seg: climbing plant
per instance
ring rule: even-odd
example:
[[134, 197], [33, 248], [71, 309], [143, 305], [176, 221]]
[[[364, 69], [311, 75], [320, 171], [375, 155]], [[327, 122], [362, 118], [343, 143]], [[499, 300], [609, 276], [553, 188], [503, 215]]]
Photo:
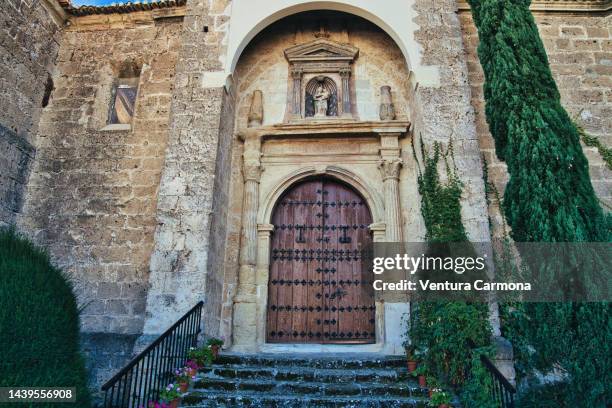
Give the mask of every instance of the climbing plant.
[[[588, 164], [581, 147], [579, 132], [560, 102], [560, 96], [549, 67], [548, 60], [527, 0], [468, 0], [480, 38], [478, 53], [485, 76], [484, 90], [488, 125], [495, 141], [497, 155], [508, 166], [509, 180], [505, 190], [502, 208], [516, 242], [610, 242], [610, 222], [599, 205], [589, 178]], [[503, 331], [515, 346], [518, 366], [525, 374], [536, 368], [546, 372], [554, 366], [566, 375], [567, 380], [555, 396], [568, 406], [604, 407], [611, 401], [610, 380], [612, 326], [609, 303], [526, 303], [504, 308]], [[548, 269], [552, 273], [546, 281], [555, 282], [554, 272], [558, 270], [552, 259]]]
[[[459, 390], [463, 406], [485, 408], [489, 406], [487, 389], [491, 386], [489, 378], [481, 364], [479, 356], [484, 353], [491, 353], [491, 330], [488, 318], [488, 305], [482, 301], [478, 303], [438, 301], [423, 301], [414, 306], [410, 321], [409, 337], [413, 346], [422, 352], [423, 358], [422, 362], [430, 373], [441, 379], [444, 383]], [[421, 143], [421, 155], [423, 159], [423, 169], [419, 168], [418, 186], [421, 197], [421, 209], [427, 230], [426, 240], [431, 243], [467, 242], [468, 238], [461, 219], [461, 202], [462, 184], [457, 176], [454, 164], [452, 141], [444, 154], [439, 143], [434, 143], [432, 155], [428, 155]], [[442, 184], [438, 170], [440, 159], [444, 161], [448, 181]], [[417, 155], [413, 148], [417, 164]]]

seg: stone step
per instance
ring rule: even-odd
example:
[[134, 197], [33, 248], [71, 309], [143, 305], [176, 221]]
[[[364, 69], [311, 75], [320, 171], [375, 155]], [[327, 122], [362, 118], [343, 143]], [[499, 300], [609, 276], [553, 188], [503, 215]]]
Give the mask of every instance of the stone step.
[[427, 389], [419, 387], [407, 371], [404, 357], [368, 355], [284, 355], [272, 354], [240, 355], [224, 353], [211, 366], [201, 369], [190, 391], [183, 399], [182, 405], [200, 408], [213, 407], [226, 407], [239, 408], [250, 407], [267, 408], [281, 407], [285, 408], [300, 407], [352, 407], [375, 408], [398, 407], [425, 408], [428, 402]]
[[305, 408], [348, 408], [352, 407], [359, 408], [424, 408], [428, 406], [428, 400], [424, 398], [399, 397], [327, 396], [293, 395], [275, 394], [260, 392], [225, 392], [217, 391], [213, 393], [199, 391], [191, 393], [183, 399], [181, 406], [196, 408], [232, 408], [236, 407], [253, 408]]
[[288, 366], [272, 367], [267, 367], [249, 366], [232, 364], [223, 366], [216, 364], [215, 365], [201, 369], [199, 374], [201, 377], [212, 378], [274, 379], [280, 381], [304, 381], [337, 382], [345, 383], [350, 382], [366, 382], [370, 381], [381, 382], [396, 382], [400, 381], [404, 382], [412, 380], [405, 368], [388, 369], [378, 368], [349, 369], [335, 368], [323, 368], [303, 367], [299, 366], [293, 367]]
[[289, 395], [328, 396], [395, 397], [410, 397], [419, 398], [427, 396], [427, 389], [423, 389], [413, 384], [400, 382], [394, 383], [360, 382], [349, 383], [335, 382], [312, 382], [308, 381], [288, 382], [269, 380], [220, 379], [202, 378], [194, 383], [193, 387], [194, 391], [202, 391], [210, 393], [216, 391], [225, 391], [229, 392], [250, 391], [265, 392], [283, 395]]
[[273, 367], [294, 366], [318, 368], [328, 368], [332, 369], [337, 368], [351, 369], [370, 368], [394, 368], [405, 367], [406, 361], [404, 356], [384, 356], [364, 354], [363, 355], [347, 354], [339, 354], [322, 357], [319, 355], [288, 355], [268, 354], [244, 355], [225, 353], [220, 355], [216, 361], [216, 365], [239, 365], [265, 367]]

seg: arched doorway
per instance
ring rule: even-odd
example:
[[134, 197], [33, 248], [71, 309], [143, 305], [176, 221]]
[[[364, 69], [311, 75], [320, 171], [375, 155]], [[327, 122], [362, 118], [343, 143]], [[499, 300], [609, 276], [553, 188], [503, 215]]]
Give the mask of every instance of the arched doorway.
[[365, 200], [351, 186], [327, 177], [309, 178], [293, 186], [278, 200], [272, 216], [274, 232], [272, 237], [268, 289], [266, 339], [268, 343], [329, 343], [360, 344], [375, 343], [375, 304], [370, 275], [364, 270], [361, 250], [366, 248], [371, 242], [369, 226], [372, 222], [372, 215]]

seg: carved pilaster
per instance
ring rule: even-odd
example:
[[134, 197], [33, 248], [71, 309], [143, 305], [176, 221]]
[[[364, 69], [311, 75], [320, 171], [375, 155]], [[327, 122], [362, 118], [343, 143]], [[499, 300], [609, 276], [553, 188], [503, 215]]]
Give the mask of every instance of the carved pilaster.
[[268, 282], [269, 264], [270, 250], [271, 236], [274, 229], [274, 224], [258, 224], [257, 227], [258, 244], [257, 261], [257, 285], [265, 286], [267, 289]]
[[243, 170], [244, 184], [241, 237], [240, 244], [240, 265], [237, 290], [234, 300], [233, 331], [233, 347], [238, 350], [251, 351], [257, 340], [257, 282], [256, 275], [257, 253], [257, 214], [259, 202], [259, 185], [263, 169], [260, 162], [261, 152], [261, 141], [256, 131], [245, 131], [244, 138]]
[[244, 184], [242, 218], [239, 283], [238, 283], [237, 298], [243, 301], [254, 296], [255, 288], [255, 274], [257, 239], [257, 217], [259, 193], [259, 185], [263, 168], [260, 161], [261, 153], [261, 142], [259, 136], [256, 132], [247, 132], [245, 139], [242, 168], [243, 172]]
[[350, 82], [351, 70], [349, 66], [340, 70], [341, 81], [342, 91], [342, 99], [343, 97], [342, 106], [343, 116], [351, 116], [351, 109], [350, 86]]
[[291, 69], [291, 75], [293, 82], [292, 95], [291, 104], [292, 102], [291, 111], [292, 116], [297, 118], [301, 116], [301, 101], [302, 85], [302, 81], [303, 69], [297, 67]]
[[266, 308], [267, 302], [269, 271], [270, 250], [271, 242], [271, 236], [274, 230], [274, 225], [270, 224], [258, 224], [257, 229], [257, 242], [258, 246], [257, 255], [256, 278], [256, 291], [258, 300], [257, 309], [257, 343], [261, 344], [265, 343], [266, 334], [265, 329], [265, 324], [262, 323], [266, 321], [267, 310]]
[[263, 170], [260, 164], [249, 164], [245, 163], [243, 167], [244, 182], [243, 217], [242, 222], [241, 245], [241, 252], [240, 263], [241, 267], [245, 266], [254, 267], [256, 262], [256, 250], [257, 224], [256, 220], [258, 203], [259, 189], [259, 185], [261, 174]]
[[402, 236], [401, 214], [400, 207], [399, 184], [399, 176], [403, 161], [398, 157], [393, 159], [384, 159], [380, 161], [378, 166], [381, 172], [383, 180], [383, 185], [385, 205], [385, 213], [387, 226], [386, 233], [388, 242], [402, 242]]

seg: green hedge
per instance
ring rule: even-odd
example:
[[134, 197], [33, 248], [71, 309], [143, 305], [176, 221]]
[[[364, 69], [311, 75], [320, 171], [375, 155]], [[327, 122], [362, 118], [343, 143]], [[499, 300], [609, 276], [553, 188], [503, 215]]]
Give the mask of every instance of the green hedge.
[[36, 404], [31, 406], [44, 407], [87, 407], [91, 405], [84, 362], [79, 350], [79, 313], [71, 284], [59, 269], [55, 268], [50, 264], [48, 256], [25, 239], [19, 237], [12, 231], [0, 230], [0, 348], [2, 355], [0, 362], [0, 386], [16, 386], [77, 387], [77, 404]]

